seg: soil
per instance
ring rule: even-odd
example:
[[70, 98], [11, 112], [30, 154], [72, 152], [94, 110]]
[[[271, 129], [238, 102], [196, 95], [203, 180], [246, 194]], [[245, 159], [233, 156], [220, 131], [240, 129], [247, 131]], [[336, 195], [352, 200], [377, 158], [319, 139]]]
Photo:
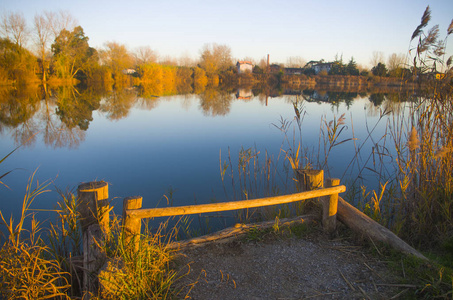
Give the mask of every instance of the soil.
[[390, 270], [385, 262], [380, 261], [378, 256], [371, 254], [370, 249], [359, 245], [351, 238], [331, 238], [323, 232], [319, 225], [314, 226], [300, 237], [288, 230], [275, 234], [272, 229], [260, 232], [255, 231], [229, 241], [211, 243], [195, 248], [182, 250], [179, 260], [188, 274], [181, 279], [183, 288], [180, 298], [195, 299], [353, 299], [396, 299], [407, 294], [413, 287], [398, 284], [402, 275]]

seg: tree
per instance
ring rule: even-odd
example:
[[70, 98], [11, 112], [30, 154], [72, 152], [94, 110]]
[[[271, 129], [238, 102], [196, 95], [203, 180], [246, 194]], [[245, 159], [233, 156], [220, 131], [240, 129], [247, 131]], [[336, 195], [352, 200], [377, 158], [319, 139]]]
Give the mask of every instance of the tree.
[[137, 48], [136, 48], [133, 54], [133, 55], [135, 59], [135, 63], [136, 65], [140, 65], [152, 63], [156, 63], [159, 55], [148, 46], [142, 46]]
[[15, 44], [20, 48], [24, 48], [29, 36], [29, 32], [26, 23], [25, 19], [22, 13], [4, 13], [1, 18], [1, 27], [0, 25], [1, 34]]
[[267, 63], [267, 58], [265, 57], [261, 59], [260, 60], [257, 65], [263, 70], [266, 71], [268, 66], [267, 65], [268, 61]]
[[15, 43], [7, 39], [0, 38], [0, 73], [2, 74], [3, 80], [9, 80], [14, 81], [18, 84], [25, 84], [31, 82], [38, 80], [37, 79], [34, 72], [37, 68], [36, 62], [36, 58], [26, 49], [21, 47]]
[[49, 45], [51, 38], [52, 34], [51, 25], [49, 21], [45, 16], [36, 14], [34, 18], [34, 38], [38, 56], [39, 58], [42, 75], [42, 80], [46, 82], [46, 75], [48, 67], [48, 63], [47, 59], [49, 52]]
[[195, 66], [195, 62], [188, 52], [185, 52], [180, 56], [178, 60], [178, 64], [179, 66], [188, 67], [193, 67]]
[[404, 77], [408, 73], [404, 66], [405, 66], [406, 58], [405, 54], [400, 54], [392, 53], [388, 58], [388, 65], [387, 63], [389, 76], [394, 77]]
[[88, 41], [90, 39], [85, 35], [82, 27], [78, 26], [71, 32], [65, 29], [62, 30], [56, 38], [51, 47], [54, 57], [53, 56], [54, 65], [58, 78], [71, 79], [76, 77], [76, 75], [82, 75], [83, 71], [96, 59], [96, 49], [89, 47]]
[[117, 79], [121, 78], [123, 74], [123, 70], [133, 67], [133, 59], [125, 45], [114, 42], [107, 42], [106, 45], [106, 50], [102, 51], [103, 63], [109, 67], [112, 73], [113, 78]]
[[46, 11], [44, 14], [49, 24], [51, 30], [54, 37], [57, 37], [63, 29], [65, 29], [69, 31], [73, 31], [76, 26], [78, 26], [78, 22], [77, 21], [69, 12], [65, 11], [59, 11], [58, 13], [50, 12]]
[[161, 65], [172, 66], [177, 66], [178, 64], [177, 59], [169, 55], [164, 56], [159, 62]]
[[287, 60], [286, 66], [292, 68], [301, 68], [306, 65], [306, 60], [299, 56], [290, 56], [292, 57], [288, 57]]
[[343, 64], [343, 60], [342, 55], [339, 59], [338, 56], [339, 55], [336, 55], [335, 60], [329, 72], [327, 73], [330, 75], [346, 75], [346, 67], [344, 63]]
[[358, 76], [359, 75], [359, 71], [357, 67], [357, 63], [354, 60], [352, 56], [347, 66], [346, 67], [346, 73], [350, 75]]
[[229, 46], [223, 45], [211, 44], [213, 45], [205, 45], [202, 51], [200, 59], [200, 67], [206, 71], [209, 76], [217, 75], [221, 72], [226, 70], [233, 65], [231, 54], [231, 50]]
[[383, 77], [387, 76], [388, 71], [385, 64], [381, 63], [378, 63], [377, 66], [373, 67], [371, 70], [372, 74], [375, 76], [379, 76]]
[[405, 55], [401, 54], [397, 55], [394, 53], [389, 57], [388, 62], [388, 74], [390, 77], [394, 77], [405, 78], [409, 77], [411, 72], [405, 65], [406, 58]]
[[70, 13], [62, 11], [56, 13], [47, 11], [42, 14], [36, 14], [34, 18], [34, 25], [33, 32], [34, 42], [42, 74], [42, 80], [46, 82], [49, 65], [50, 43], [53, 39], [54, 41], [63, 29], [70, 31], [73, 31], [77, 24], [77, 22]]
[[371, 65], [373, 66], [377, 66], [379, 62], [380, 63], [384, 63], [385, 61], [383, 52], [379, 51], [374, 51], [370, 60]]

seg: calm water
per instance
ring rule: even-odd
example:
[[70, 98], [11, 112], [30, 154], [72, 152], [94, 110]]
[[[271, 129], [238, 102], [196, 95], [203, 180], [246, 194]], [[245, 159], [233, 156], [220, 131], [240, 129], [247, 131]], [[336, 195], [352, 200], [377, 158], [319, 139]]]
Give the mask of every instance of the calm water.
[[[310, 156], [315, 157], [319, 152], [321, 122], [323, 118], [328, 121], [345, 113], [346, 126], [338, 141], [352, 137], [352, 131], [357, 139], [356, 144], [362, 144], [379, 117], [379, 111], [389, 102], [388, 97], [366, 95], [307, 92], [303, 95], [281, 95], [273, 97], [255, 95], [249, 90], [242, 90], [237, 93], [228, 92], [208, 91], [200, 95], [181, 95], [146, 99], [140, 98], [134, 89], [98, 93], [60, 89], [54, 91], [46, 101], [37, 96], [26, 96], [5, 92], [1, 103], [0, 136], [0, 157], [4, 156], [24, 141], [26, 143], [0, 165], [0, 174], [15, 169], [1, 180], [10, 188], [0, 186], [0, 209], [7, 218], [12, 214], [18, 218], [28, 179], [36, 171], [35, 182], [51, 181], [50, 191], [38, 197], [32, 207], [42, 209], [53, 209], [59, 198], [54, 188], [75, 190], [81, 182], [100, 180], [109, 182], [109, 193], [116, 212], [121, 213], [121, 204], [124, 196], [143, 195], [143, 206], [148, 208], [168, 204], [163, 195], [172, 196], [173, 205], [182, 205], [232, 200], [231, 180], [228, 176], [225, 193], [220, 174], [220, 160], [226, 161], [230, 152], [233, 169], [237, 171], [238, 155], [241, 149], [253, 148], [260, 152], [260, 159], [267, 152], [275, 161], [290, 147], [284, 141], [284, 134], [278, 129], [283, 119], [291, 123], [288, 134], [291, 141], [296, 123], [294, 103], [301, 109], [303, 120], [301, 130], [303, 147], [307, 148]], [[340, 177], [343, 182], [357, 175], [357, 169], [347, 168], [354, 156], [354, 143], [350, 141], [335, 147], [329, 156], [329, 172], [332, 177]], [[386, 121], [384, 116], [373, 133], [377, 137], [382, 136]], [[369, 141], [363, 145], [363, 162], [372, 150], [373, 143]], [[275, 183], [284, 186], [287, 181], [283, 175]]]

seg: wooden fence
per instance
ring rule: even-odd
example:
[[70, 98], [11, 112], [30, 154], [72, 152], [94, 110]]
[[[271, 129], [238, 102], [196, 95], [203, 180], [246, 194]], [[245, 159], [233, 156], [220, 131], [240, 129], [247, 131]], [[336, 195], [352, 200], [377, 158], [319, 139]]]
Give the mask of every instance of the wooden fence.
[[[174, 207], [156, 208], [142, 208], [142, 196], [128, 197], [123, 200], [123, 227], [127, 241], [135, 237], [137, 243], [141, 228], [141, 220], [145, 218], [164, 217], [236, 210], [277, 205], [317, 198], [321, 201], [323, 208], [323, 215], [322, 222], [326, 231], [334, 231], [336, 224], [336, 218], [338, 198], [338, 194], [346, 191], [345, 185], [339, 185], [339, 179], [328, 179], [324, 189], [324, 178], [322, 170], [299, 170], [297, 174], [299, 178], [301, 192], [287, 195], [231, 202], [205, 204]], [[108, 198], [108, 185], [104, 182], [91, 182], [80, 185], [78, 189], [79, 209], [82, 219], [82, 231], [87, 232], [88, 227], [94, 225], [98, 226], [101, 231], [109, 231], [109, 213], [110, 208], [106, 199]], [[88, 243], [88, 236], [84, 236]]]
[[[175, 207], [142, 209], [142, 196], [128, 197], [123, 200], [123, 231], [126, 241], [134, 243], [136, 250], [139, 244], [142, 219], [147, 218], [184, 215], [236, 210], [282, 204], [318, 198], [323, 208], [322, 223], [325, 230], [331, 233], [336, 227], [337, 215], [342, 222], [355, 231], [373, 240], [387, 243], [398, 250], [426, 260], [426, 258], [399, 238], [389, 230], [375, 222], [339, 197], [339, 193], [345, 192], [347, 188], [343, 185], [339, 185], [340, 179], [328, 179], [324, 185], [323, 170], [298, 170], [297, 175], [301, 192], [288, 195], [222, 203], [216, 203]], [[97, 272], [102, 266], [98, 264], [106, 260], [99, 248], [105, 241], [109, 228], [109, 213], [110, 209], [108, 201], [108, 183], [102, 182], [96, 182], [84, 183], [78, 187], [78, 207], [81, 219], [83, 242], [83, 290], [88, 291], [96, 291], [97, 285]]]

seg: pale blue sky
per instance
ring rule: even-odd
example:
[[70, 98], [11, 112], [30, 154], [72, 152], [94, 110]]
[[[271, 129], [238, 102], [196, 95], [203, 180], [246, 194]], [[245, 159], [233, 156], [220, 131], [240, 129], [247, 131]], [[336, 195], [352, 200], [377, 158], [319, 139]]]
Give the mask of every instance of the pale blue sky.
[[[407, 53], [410, 37], [418, 24], [427, 5], [431, 6], [432, 16], [429, 28], [439, 23], [442, 39], [453, 17], [453, 0], [424, 1], [420, 0], [402, 1], [395, 0], [361, 1], [346, 0], [310, 1], [267, 0], [255, 1], [219, 1], [185, 0], [181, 1], [101, 0], [80, 0], [76, 1], [58, 0], [2, 0], [0, 11], [23, 12], [31, 27], [35, 12], [67, 10], [76, 18], [90, 40], [90, 45], [101, 49], [107, 41], [114, 41], [125, 44], [131, 50], [139, 46], [149, 46], [161, 56], [179, 57], [183, 55], [188, 55], [195, 59], [199, 57], [200, 49], [207, 43], [227, 44], [231, 49], [233, 57], [239, 59], [250, 57], [257, 61], [269, 54], [272, 62], [280, 62], [285, 63], [290, 56], [300, 56], [307, 61], [323, 59], [327, 61], [333, 60], [336, 54], [341, 55], [347, 62], [352, 55], [358, 63], [368, 67], [373, 51], [382, 51], [386, 57], [393, 53]], [[452, 41], [447, 53], [452, 54], [453, 42]]]

